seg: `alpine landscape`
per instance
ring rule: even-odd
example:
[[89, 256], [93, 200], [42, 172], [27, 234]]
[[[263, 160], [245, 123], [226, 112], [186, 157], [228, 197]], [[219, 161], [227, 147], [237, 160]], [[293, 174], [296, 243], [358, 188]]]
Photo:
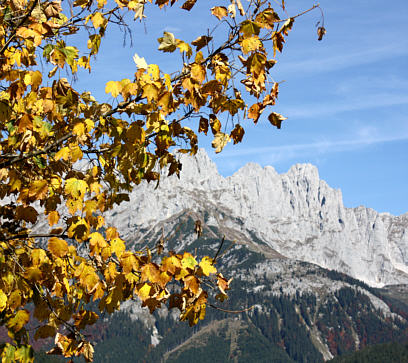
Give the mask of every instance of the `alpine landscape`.
[[407, 2], [330, 1], [248, 0], [0, 0], [0, 363], [118, 363], [331, 362], [408, 363], [408, 125], [407, 20]]
[[[351, 209], [343, 207], [341, 191], [333, 189], [320, 179], [316, 167], [309, 164], [296, 164], [286, 174], [279, 174], [270, 166], [263, 168], [256, 164], [248, 164], [230, 177], [222, 177], [204, 150], [200, 149], [196, 157], [182, 157], [183, 168], [180, 176], [163, 177], [159, 185], [145, 183], [132, 193], [129, 200], [113, 210], [109, 217], [124, 233], [125, 240], [133, 241], [132, 249], [141, 249], [147, 244], [152, 250], [161, 244], [165, 252], [189, 251], [194, 254], [216, 256], [218, 269], [233, 278], [228, 301], [214, 301], [212, 307], [208, 307], [205, 320], [190, 330], [179, 319], [176, 309], [163, 308], [152, 315], [136, 301], [123, 303], [121, 311], [97, 324], [90, 332], [96, 342], [95, 361], [139, 362], [207, 362], [244, 361], [265, 362], [320, 362], [347, 356], [351, 352], [378, 344], [394, 342], [390, 352], [406, 358], [406, 347], [397, 343], [406, 343], [408, 336], [408, 234], [408, 214], [394, 216], [363, 207]], [[201, 233], [195, 233], [196, 222], [201, 221]]]

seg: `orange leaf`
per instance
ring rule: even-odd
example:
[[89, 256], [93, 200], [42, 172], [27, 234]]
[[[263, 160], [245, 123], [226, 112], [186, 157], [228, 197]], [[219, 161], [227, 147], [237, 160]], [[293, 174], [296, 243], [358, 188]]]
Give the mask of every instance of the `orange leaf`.
[[201, 117], [199, 123], [199, 127], [198, 132], [202, 132], [206, 135], [207, 135], [209, 123], [207, 118]]
[[213, 38], [208, 36], [202, 35], [190, 43], [195, 46], [196, 46], [196, 50], [197, 52], [208, 44]]
[[287, 118], [280, 114], [275, 112], [272, 112], [268, 117], [268, 119], [272, 125], [277, 127], [279, 130], [281, 127], [281, 123], [282, 121], [287, 119]]
[[42, 200], [43, 199], [47, 196], [48, 190], [48, 184], [47, 180], [37, 180], [32, 183], [31, 184], [29, 188], [29, 195], [30, 197], [34, 197], [38, 200]]
[[33, 119], [31, 115], [25, 114], [19, 119], [18, 124], [18, 130], [20, 133], [24, 133], [27, 129], [32, 130], [33, 130]]
[[51, 237], [49, 240], [48, 244], [48, 248], [53, 255], [57, 257], [64, 257], [68, 252], [68, 245], [66, 241], [58, 238], [56, 237]]
[[57, 223], [58, 223], [59, 219], [59, 213], [56, 211], [51, 211], [48, 215], [48, 222], [50, 226], [52, 226]]
[[198, 293], [199, 287], [199, 283], [198, 278], [192, 275], [189, 275], [184, 278], [184, 282], [185, 288], [189, 289], [194, 295]]
[[190, 11], [193, 7], [197, 1], [198, 0], [187, 0], [182, 6], [181, 8], [185, 10]]
[[238, 124], [236, 124], [234, 129], [232, 130], [230, 135], [233, 140], [234, 144], [236, 144], [239, 142], [241, 142], [245, 133], [244, 129]]

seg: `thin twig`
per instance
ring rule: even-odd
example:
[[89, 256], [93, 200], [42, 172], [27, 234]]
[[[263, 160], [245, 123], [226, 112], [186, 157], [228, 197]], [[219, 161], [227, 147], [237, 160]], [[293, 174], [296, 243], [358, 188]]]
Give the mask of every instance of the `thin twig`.
[[248, 308], [241, 310], [229, 310], [218, 307], [212, 304], [207, 304], [211, 307], [217, 310], [222, 311], [227, 313], [231, 313], [236, 314], [249, 311], [253, 309], [255, 307], [254, 305]]
[[221, 243], [217, 252], [214, 258], [213, 259], [212, 265], [213, 264], [215, 264], [217, 258], [221, 250], [225, 240], [225, 234], [222, 239]]

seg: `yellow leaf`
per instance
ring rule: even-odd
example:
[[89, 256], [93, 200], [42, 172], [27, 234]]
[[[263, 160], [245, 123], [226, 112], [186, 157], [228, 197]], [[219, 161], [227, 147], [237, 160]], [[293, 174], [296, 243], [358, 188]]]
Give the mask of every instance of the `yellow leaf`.
[[101, 256], [104, 261], [107, 261], [110, 256], [111, 258], [111, 249], [108, 245], [108, 247], [103, 248], [101, 252]]
[[75, 326], [80, 330], [84, 329], [86, 325], [91, 325], [95, 323], [98, 319], [100, 317], [95, 312], [87, 310], [82, 310], [77, 313], [73, 315], [74, 323]]
[[19, 310], [14, 317], [7, 322], [7, 327], [13, 331], [16, 332], [20, 331], [23, 327], [24, 325], [28, 323], [29, 319], [30, 316], [28, 311], [26, 310]]
[[157, 81], [160, 77], [160, 72], [159, 67], [155, 64], [152, 64], [148, 65], [148, 72], [151, 76], [153, 81]]
[[31, 72], [27, 72], [24, 77], [24, 83], [27, 85], [31, 85], [32, 90], [37, 90], [42, 81], [42, 76], [41, 72], [37, 71], [29, 71]]
[[94, 349], [91, 343], [87, 342], [85, 342], [80, 351], [80, 354], [83, 355], [84, 358], [86, 362], [93, 362], [94, 350]]
[[203, 274], [206, 276], [208, 276], [217, 272], [217, 270], [213, 265], [213, 259], [207, 256], [205, 256], [201, 261], [199, 265], [201, 269]]
[[6, 308], [7, 304], [7, 295], [3, 292], [4, 291], [0, 289], [0, 313]]
[[119, 237], [119, 235], [115, 227], [109, 227], [106, 231], [106, 239], [110, 241], [111, 240]]
[[73, 215], [79, 210], [80, 212], [83, 208], [83, 204], [81, 199], [72, 198], [68, 198], [66, 202], [66, 205], [70, 214]]
[[178, 269], [179, 269], [182, 267], [181, 262], [176, 256], [171, 256], [169, 257], [164, 257], [161, 263], [161, 269], [162, 271], [170, 273], [172, 275], [174, 275]]
[[127, 100], [130, 95], [137, 95], [139, 88], [138, 84], [134, 83], [129, 83], [125, 85], [124, 85], [122, 89], [122, 95], [125, 100]]
[[148, 263], [141, 268], [141, 281], [144, 282], [148, 281], [152, 283], [155, 283], [160, 281], [160, 271], [157, 265], [153, 263]]
[[91, 20], [95, 29], [99, 28], [99, 27], [103, 26], [106, 21], [106, 20], [101, 13], [97, 12], [91, 16]]
[[42, 271], [37, 267], [31, 267], [33, 266], [29, 267], [25, 270], [24, 277], [28, 280], [35, 282], [40, 280], [42, 277]]
[[90, 228], [89, 223], [83, 218], [79, 218], [69, 226], [67, 233], [69, 238], [74, 238], [79, 242], [85, 241], [88, 237]]
[[121, 83], [116, 81], [110, 81], [106, 83], [105, 92], [107, 93], [111, 93], [113, 97], [115, 97], [116, 98], [118, 96], [122, 89]]
[[39, 32], [25, 27], [21, 27], [17, 29], [16, 35], [24, 39], [33, 39], [35, 45], [38, 46], [40, 45], [43, 38], [43, 35]]
[[107, 267], [104, 272], [104, 275], [108, 283], [109, 283], [115, 280], [115, 279], [118, 274], [116, 267], [116, 264], [112, 262], [109, 262]]
[[181, 261], [182, 267], [186, 269], [187, 268], [194, 270], [194, 269], [197, 264], [197, 262], [195, 258], [189, 253], [188, 252], [184, 252], [183, 257]]
[[261, 48], [262, 47], [262, 43], [257, 36], [251, 36], [253, 37], [246, 38], [242, 40], [241, 45], [244, 54], [250, 53], [249, 52], [257, 50]]
[[105, 222], [104, 217], [100, 216], [98, 216], [97, 219], [97, 224], [96, 229], [100, 229], [103, 225], [104, 227]]
[[80, 283], [84, 286], [85, 286], [88, 292], [89, 293], [95, 289], [100, 280], [93, 267], [89, 266], [85, 266], [84, 270], [80, 276]]
[[151, 290], [152, 290], [152, 286], [150, 284], [146, 283], [142, 285], [141, 286], [136, 288], [136, 292], [137, 294], [143, 301], [149, 298]]
[[205, 79], [206, 73], [205, 69], [202, 65], [198, 64], [193, 64], [191, 68], [191, 77], [200, 83], [202, 83]]
[[85, 123], [87, 132], [89, 132], [93, 129], [95, 124], [93, 120], [92, 122], [92, 120], [87, 118], [86, 120], [85, 118]]
[[78, 179], [74, 178], [70, 178], [66, 181], [65, 186], [65, 193], [71, 196], [76, 199], [83, 199], [85, 195], [85, 194], [88, 190], [89, 189], [87, 183], [83, 180]]
[[148, 102], [150, 102], [153, 100], [157, 100], [158, 98], [158, 89], [155, 85], [151, 84], [146, 84], [143, 88], [143, 94], [142, 96], [147, 98]]
[[31, 257], [33, 266], [38, 266], [42, 264], [47, 258], [46, 252], [42, 249], [35, 249], [31, 251]]
[[164, 76], [166, 86], [168, 90], [168, 91], [172, 92], [173, 90], [173, 88], [171, 82], [171, 77], [170, 75], [166, 73]]
[[158, 282], [162, 288], [165, 288], [168, 282], [172, 280], [172, 277], [166, 272], [161, 272], [159, 277], [159, 281]]
[[85, 206], [83, 210], [84, 210], [87, 216], [88, 217], [92, 216], [93, 212], [96, 210], [97, 206], [97, 201], [95, 200], [86, 200], [85, 202]]
[[99, 254], [102, 249], [103, 248], [108, 246], [108, 245], [103, 236], [98, 232], [94, 232], [90, 234], [90, 240], [89, 242], [91, 251], [91, 255], [93, 255], [95, 253]]
[[212, 8], [211, 7], [211, 11], [212, 15], [216, 16], [220, 21], [222, 18], [227, 16], [228, 12], [227, 8], [226, 8], [222, 6], [217, 6]]
[[58, 160], [62, 158], [65, 162], [66, 161], [70, 158], [70, 151], [69, 147], [62, 147], [55, 155], [55, 160]]
[[256, 16], [256, 22], [262, 26], [264, 28], [268, 29], [273, 30], [276, 23], [280, 21], [280, 18], [278, 14], [271, 8], [267, 8]]
[[124, 241], [119, 238], [113, 238], [111, 242], [111, 249], [112, 253], [116, 253], [117, 257], [120, 258], [125, 250], [125, 245]]
[[123, 252], [120, 258], [120, 263], [122, 267], [124, 273], [127, 274], [132, 272], [138, 270], [139, 265], [137, 260], [133, 253], [129, 252]]
[[90, 191], [96, 194], [96, 195], [100, 194], [100, 190], [102, 187], [102, 185], [101, 184], [97, 182], [94, 182], [90, 184]]
[[214, 140], [212, 142], [212, 147], [216, 149], [215, 152], [217, 153], [221, 152], [230, 140], [230, 136], [221, 132], [219, 132], [214, 136]]
[[219, 120], [214, 116], [216, 115], [210, 115], [210, 124], [213, 135], [215, 135], [219, 132], [221, 128], [221, 124]]
[[66, 256], [66, 255], [68, 251], [68, 245], [66, 241], [58, 238], [56, 237], [51, 237], [49, 240], [48, 244], [48, 248], [53, 255], [60, 258]]
[[187, 56], [187, 57], [191, 57], [192, 53], [192, 49], [188, 43], [184, 43], [186, 42], [180, 40], [180, 41], [177, 42], [177, 47], [179, 48], [180, 52], [181, 53], [185, 52]]
[[21, 291], [19, 290], [14, 290], [10, 295], [8, 298], [8, 302], [9, 308], [13, 311], [17, 309], [17, 308], [21, 306]]
[[81, 136], [85, 134], [85, 124], [81, 122], [79, 122], [75, 124], [72, 131], [74, 135]]

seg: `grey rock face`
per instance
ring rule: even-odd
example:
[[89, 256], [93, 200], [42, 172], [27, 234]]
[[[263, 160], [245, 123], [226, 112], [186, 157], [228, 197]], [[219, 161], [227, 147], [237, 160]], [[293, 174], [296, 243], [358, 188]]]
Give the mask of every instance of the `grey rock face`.
[[330, 188], [327, 183], [319, 179], [317, 168], [309, 164], [296, 164], [286, 174], [279, 174], [270, 166], [263, 168], [256, 164], [248, 164], [233, 175], [225, 178], [218, 174], [216, 167], [203, 149], [194, 157], [182, 156], [183, 169], [179, 180], [176, 176], [163, 177], [157, 190], [155, 184], [143, 184], [137, 187], [131, 195], [130, 202], [123, 203], [110, 214], [109, 221], [119, 228], [127, 240], [140, 241], [146, 232], [156, 225], [180, 213], [189, 210], [200, 216], [207, 215], [207, 224], [212, 224], [224, 230], [227, 236], [234, 231], [246, 237], [248, 241], [262, 241], [284, 256], [317, 264], [325, 268], [334, 269], [359, 279], [370, 285], [379, 287], [390, 284], [408, 283], [408, 213], [398, 216], [377, 212], [366, 207], [344, 208], [341, 191]]

